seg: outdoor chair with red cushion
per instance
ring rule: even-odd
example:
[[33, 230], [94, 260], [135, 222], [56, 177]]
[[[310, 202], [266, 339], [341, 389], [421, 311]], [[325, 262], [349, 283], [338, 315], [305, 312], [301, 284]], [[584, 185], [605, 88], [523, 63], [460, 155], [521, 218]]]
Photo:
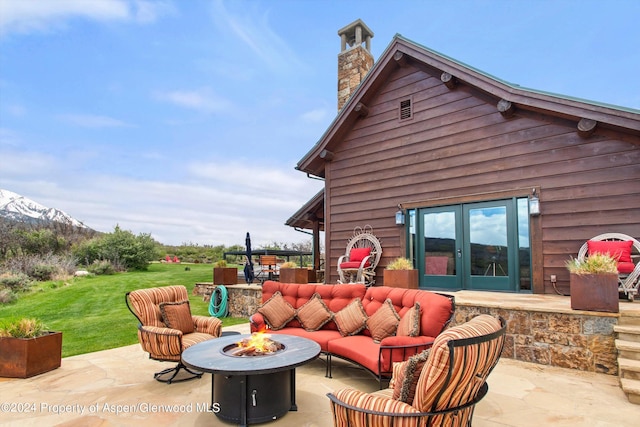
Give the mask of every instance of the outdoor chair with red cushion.
[[[202, 373], [192, 371], [182, 364], [181, 355], [185, 349], [197, 343], [216, 338], [221, 335], [222, 321], [215, 317], [200, 316], [191, 314], [187, 290], [185, 286], [167, 286], [137, 290], [125, 293], [125, 301], [128, 308], [139, 321], [138, 330], [139, 341], [144, 351], [149, 353], [149, 357], [155, 360], [177, 362], [175, 367], [163, 370], [154, 374], [154, 378], [159, 381], [169, 383], [188, 380], [201, 377]], [[181, 369], [191, 374], [185, 378], [176, 378]]]
[[363, 283], [369, 286], [375, 284], [375, 269], [381, 258], [382, 249], [379, 241], [369, 225], [364, 228], [358, 227], [354, 230], [354, 234], [349, 241], [346, 248], [345, 255], [340, 256], [338, 260], [338, 269], [339, 278], [338, 283]]
[[640, 242], [632, 237], [621, 233], [606, 233], [594, 237], [583, 244], [578, 253], [578, 260], [583, 260], [590, 255], [596, 253], [607, 254], [616, 259], [619, 276], [619, 292], [624, 292], [629, 300], [633, 301], [637, 293], [638, 295], [640, 284]]
[[395, 363], [389, 388], [369, 393], [350, 388], [344, 388], [328, 394], [332, 411], [334, 426], [343, 427], [391, 426], [396, 427], [447, 426], [470, 426], [475, 406], [488, 392], [487, 378], [498, 362], [504, 346], [506, 326], [505, 319], [481, 314], [465, 323], [450, 328], [438, 335], [431, 348], [416, 355], [403, 362]]

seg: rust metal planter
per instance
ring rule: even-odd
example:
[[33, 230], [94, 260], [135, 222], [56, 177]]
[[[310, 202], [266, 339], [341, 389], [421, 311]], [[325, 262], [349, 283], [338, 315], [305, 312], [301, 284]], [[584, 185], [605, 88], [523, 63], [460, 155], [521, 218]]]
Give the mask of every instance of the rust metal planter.
[[418, 289], [418, 269], [404, 270], [392, 270], [384, 269], [383, 272], [383, 286], [411, 289]]
[[281, 268], [279, 274], [279, 282], [284, 283], [307, 284], [309, 279], [309, 270], [306, 268]]
[[53, 370], [61, 366], [62, 340], [62, 332], [47, 332], [46, 334], [35, 338], [24, 338], [0, 337], [0, 377], [19, 378], [27, 378]]
[[597, 311], [608, 312], [619, 312], [618, 274], [613, 273], [605, 274], [580, 274], [570, 273], [570, 286], [571, 308], [575, 310]]
[[238, 274], [237, 268], [229, 267], [220, 267], [214, 268], [213, 275], [213, 285], [232, 285], [237, 284], [238, 280], [237, 274]]

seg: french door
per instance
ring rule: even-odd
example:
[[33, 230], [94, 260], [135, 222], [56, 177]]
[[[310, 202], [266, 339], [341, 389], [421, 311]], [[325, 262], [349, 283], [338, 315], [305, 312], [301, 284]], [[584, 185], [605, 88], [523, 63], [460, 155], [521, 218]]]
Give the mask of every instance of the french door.
[[[530, 259], [527, 205], [527, 199], [512, 199], [418, 209], [412, 213], [410, 232], [416, 234], [411, 238], [415, 245], [415, 255], [417, 267], [421, 277], [420, 286], [425, 288], [453, 290], [466, 289], [509, 291], [524, 291], [530, 283], [529, 272]], [[528, 276], [522, 280], [522, 274]]]

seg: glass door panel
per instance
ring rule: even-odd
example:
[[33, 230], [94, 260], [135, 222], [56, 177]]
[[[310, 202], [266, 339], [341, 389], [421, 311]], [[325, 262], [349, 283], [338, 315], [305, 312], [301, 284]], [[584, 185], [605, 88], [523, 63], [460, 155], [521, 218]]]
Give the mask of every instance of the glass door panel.
[[421, 210], [422, 239], [420, 243], [422, 247], [419, 253], [424, 254], [419, 263], [419, 270], [421, 274], [421, 285], [432, 288], [459, 289], [461, 285], [459, 271], [461, 252], [460, 245], [458, 244], [460, 232], [460, 208], [456, 206], [444, 208], [434, 208]]
[[464, 215], [466, 228], [465, 239], [465, 252], [468, 256], [469, 261], [465, 266], [465, 275], [468, 281], [468, 289], [483, 289], [506, 290], [511, 289], [510, 270], [508, 211], [508, 201], [499, 202], [464, 205]]

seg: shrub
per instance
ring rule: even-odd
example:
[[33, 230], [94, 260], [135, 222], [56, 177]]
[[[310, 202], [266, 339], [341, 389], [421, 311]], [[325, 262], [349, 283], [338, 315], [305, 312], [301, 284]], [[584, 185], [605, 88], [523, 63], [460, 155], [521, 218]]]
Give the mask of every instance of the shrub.
[[116, 273], [116, 268], [109, 261], [105, 260], [99, 261], [101, 260], [95, 260], [92, 264], [87, 267], [88, 271], [96, 275], [111, 275]]
[[31, 277], [39, 281], [43, 281], [52, 280], [55, 274], [57, 273], [58, 269], [56, 266], [47, 264], [36, 264], [33, 268], [30, 274]]
[[281, 264], [280, 268], [297, 268], [298, 266], [296, 262], [292, 261], [288, 261]]
[[216, 261], [214, 265], [215, 268], [223, 268], [227, 267], [227, 263], [226, 260], [222, 259], [217, 261]]
[[22, 318], [24, 319], [15, 320], [4, 323], [0, 328], [0, 336], [19, 338], [33, 338], [42, 335], [46, 332], [46, 327], [40, 320], [33, 318]]
[[12, 290], [8, 288], [3, 288], [5, 289], [0, 289], [0, 304], [7, 304], [12, 303], [17, 300], [17, 295]]
[[8, 289], [13, 292], [26, 290], [30, 287], [32, 283], [32, 279], [27, 275], [23, 273], [19, 272], [20, 273], [7, 273], [0, 275], [0, 286]]
[[3, 270], [12, 272], [25, 274], [37, 280], [51, 280], [57, 275], [72, 275], [75, 270], [76, 261], [72, 255], [68, 254], [57, 255], [51, 253], [43, 255], [38, 254], [14, 256], [3, 263]]
[[86, 265], [90, 265], [97, 260], [108, 260], [116, 269], [121, 267], [126, 270], [146, 270], [149, 264], [152, 260], [157, 259], [158, 253], [158, 244], [151, 238], [150, 234], [141, 234], [134, 236], [131, 232], [122, 230], [117, 225], [113, 232], [81, 243], [73, 248], [74, 255]]
[[387, 265], [386, 269], [391, 270], [410, 270], [414, 268], [413, 265], [412, 261], [406, 258], [395, 258], [391, 263]]
[[617, 274], [618, 272], [616, 259], [606, 254], [599, 253], [595, 253], [590, 255], [582, 260], [574, 259], [567, 261], [566, 266], [570, 273], [579, 274], [598, 274], [613, 273]]

